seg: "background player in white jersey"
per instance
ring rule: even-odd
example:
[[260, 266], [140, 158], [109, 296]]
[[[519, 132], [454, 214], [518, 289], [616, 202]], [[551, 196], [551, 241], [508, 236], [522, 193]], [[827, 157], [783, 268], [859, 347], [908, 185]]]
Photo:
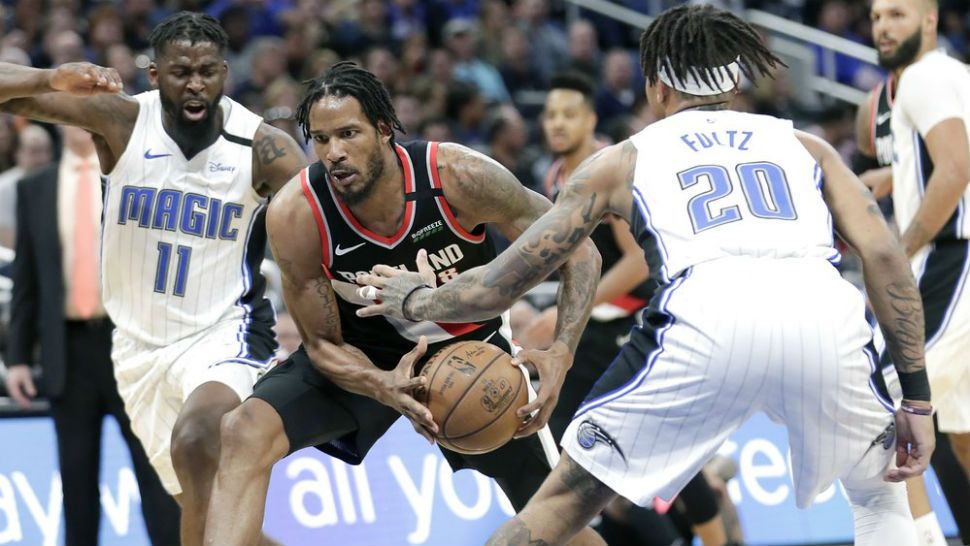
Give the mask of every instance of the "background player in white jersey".
[[[564, 458], [523, 512], [498, 530], [488, 544], [561, 544], [618, 493], [640, 504], [675, 494], [719, 445], [753, 413], [762, 410], [788, 427], [797, 505], [805, 507], [837, 477], [842, 481], [854, 510], [857, 545], [913, 545], [916, 539], [902, 484], [890, 483], [924, 472], [933, 447], [931, 409], [923, 359], [922, 312], [917, 288], [900, 249], [869, 193], [825, 141], [794, 130], [790, 121], [728, 111], [742, 70], [752, 80], [778, 63], [754, 28], [726, 11], [696, 6], [666, 10], [641, 38], [641, 61], [652, 109], [662, 119], [626, 141], [598, 152], [572, 175], [553, 208], [490, 265], [464, 273], [438, 289], [419, 289], [401, 306], [406, 293], [430, 278], [381, 266], [358, 280], [376, 287], [380, 303], [359, 311], [440, 320], [468, 319], [493, 314], [513, 285], [525, 287], [540, 280], [610, 212], [627, 218], [662, 286], [609, 372], [601, 378], [564, 435]], [[832, 216], [841, 235], [862, 256], [869, 295], [900, 372], [904, 398], [893, 429], [893, 407], [879, 387], [862, 295], [828, 262], [838, 257], [832, 242]], [[889, 468], [894, 451], [900, 468]]]
[[949, 435], [954, 452], [966, 471], [970, 471], [970, 298], [964, 292], [970, 262], [970, 132], [970, 68], [937, 49], [938, 6], [936, 0], [874, 0], [870, 13], [881, 66], [892, 70], [895, 89], [891, 120], [893, 158], [892, 165], [892, 193], [894, 214], [901, 233], [901, 241], [918, 280], [924, 308], [927, 370], [933, 391], [939, 429]]
[[113, 354], [118, 385], [134, 430], [166, 487], [182, 504], [182, 543], [186, 546], [200, 545], [213, 475], [218, 461], [220, 418], [250, 393], [256, 377], [269, 362], [277, 343], [272, 331], [274, 312], [262, 293], [264, 283], [258, 272], [265, 244], [264, 212], [266, 199], [306, 163], [302, 151], [293, 139], [221, 94], [228, 70], [224, 54], [228, 37], [213, 18], [197, 13], [179, 12], [160, 24], [150, 38], [155, 55], [148, 77], [157, 90], [132, 97], [122, 94], [117, 72], [79, 62], [44, 71], [5, 64], [0, 67], [0, 109], [44, 121], [80, 126], [94, 134], [102, 169], [107, 173], [102, 250], [102, 281], [105, 306], [116, 327]]

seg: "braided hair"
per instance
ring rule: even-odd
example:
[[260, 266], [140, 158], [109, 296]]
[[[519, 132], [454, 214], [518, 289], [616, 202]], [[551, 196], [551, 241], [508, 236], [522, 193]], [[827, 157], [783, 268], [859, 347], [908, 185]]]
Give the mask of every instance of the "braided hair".
[[186, 41], [193, 45], [197, 43], [211, 43], [217, 46], [220, 52], [224, 52], [228, 44], [228, 36], [217, 20], [210, 16], [202, 13], [185, 11], [181, 11], [168, 17], [155, 28], [149, 36], [149, 42], [156, 57], [162, 54], [164, 47], [172, 42]]
[[685, 81], [689, 75], [693, 75], [707, 85], [714, 85], [711, 68], [723, 66], [737, 60], [742, 72], [752, 82], [759, 76], [768, 75], [775, 66], [786, 65], [767, 48], [758, 32], [753, 26], [731, 13], [708, 5], [678, 6], [667, 10], [651, 23], [641, 36], [640, 47], [640, 62], [644, 76], [651, 85], [657, 84], [661, 67], [681, 81]]
[[308, 142], [310, 138], [309, 116], [312, 106], [321, 99], [328, 96], [343, 97], [353, 97], [360, 103], [363, 113], [374, 127], [378, 127], [379, 121], [384, 123], [392, 129], [390, 144], [394, 146], [394, 129], [406, 135], [404, 127], [397, 117], [388, 91], [381, 81], [373, 74], [350, 61], [344, 61], [335, 64], [321, 76], [305, 82], [304, 94], [296, 111], [296, 119], [302, 129], [305, 138]]

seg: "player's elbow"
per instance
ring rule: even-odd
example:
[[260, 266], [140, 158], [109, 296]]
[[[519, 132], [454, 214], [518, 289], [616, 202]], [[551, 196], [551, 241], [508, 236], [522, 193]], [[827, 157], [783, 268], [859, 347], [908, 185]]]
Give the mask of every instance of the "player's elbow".
[[858, 245], [857, 251], [863, 264], [864, 268], [876, 270], [886, 270], [890, 268], [900, 266], [908, 268], [904, 250], [898, 241], [893, 236], [886, 236], [884, 237], [872, 238]]
[[599, 271], [602, 264], [602, 257], [592, 240], [587, 237], [576, 249], [572, 254], [567, 262], [567, 265], [576, 264], [581, 264], [593, 270]]

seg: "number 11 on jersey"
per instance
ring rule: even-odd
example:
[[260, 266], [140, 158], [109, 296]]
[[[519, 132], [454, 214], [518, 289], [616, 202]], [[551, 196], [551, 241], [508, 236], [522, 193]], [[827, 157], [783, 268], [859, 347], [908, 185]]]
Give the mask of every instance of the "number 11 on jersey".
[[[156, 273], [154, 288], [154, 292], [165, 294], [167, 289], [169, 264], [172, 257], [172, 246], [170, 243], [158, 242], [159, 258]], [[173, 292], [174, 296], [184, 297], [188, 268], [191, 257], [191, 247], [179, 245], [176, 247], [177, 259], [177, 267]]]

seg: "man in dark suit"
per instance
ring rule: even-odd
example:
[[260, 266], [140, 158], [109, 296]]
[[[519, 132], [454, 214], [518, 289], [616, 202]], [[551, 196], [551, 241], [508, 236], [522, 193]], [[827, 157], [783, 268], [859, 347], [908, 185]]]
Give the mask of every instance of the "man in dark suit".
[[154, 546], [174, 546], [179, 544], [179, 510], [174, 500], [165, 492], [138, 439], [134, 436], [115, 382], [110, 354], [112, 326], [100, 302], [98, 263], [99, 220], [101, 213], [99, 166], [92, 137], [82, 129], [63, 126], [64, 148], [59, 163], [24, 179], [18, 184], [17, 219], [17, 253], [13, 268], [14, 286], [9, 340], [7, 390], [20, 407], [27, 407], [36, 393], [29, 367], [35, 345], [39, 345], [43, 392], [49, 397], [58, 441], [58, 454], [63, 490], [66, 546], [97, 545], [100, 516], [99, 470], [102, 423], [106, 414], [114, 416], [128, 445], [139, 487], [147, 530]]

